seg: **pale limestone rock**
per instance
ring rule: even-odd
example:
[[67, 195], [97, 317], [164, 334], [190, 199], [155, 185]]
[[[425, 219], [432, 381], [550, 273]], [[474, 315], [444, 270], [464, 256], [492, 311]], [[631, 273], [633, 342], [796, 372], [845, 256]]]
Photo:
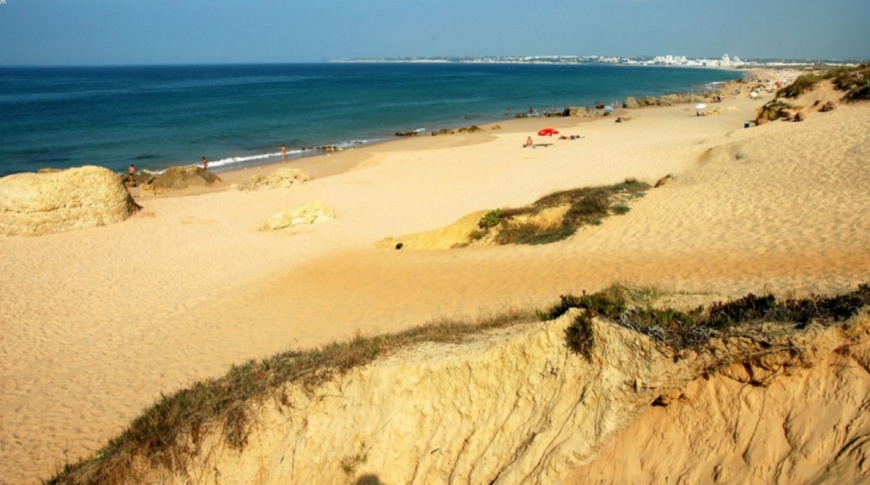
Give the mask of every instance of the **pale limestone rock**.
[[331, 220], [335, 218], [335, 211], [321, 201], [314, 201], [293, 209], [281, 211], [271, 216], [264, 226], [263, 230], [275, 230], [297, 225], [302, 224], [312, 224]]
[[60, 171], [37, 173], [19, 173], [0, 178], [0, 234], [11, 235], [42, 235], [116, 223], [124, 220], [139, 209], [117, 174], [103, 167], [86, 166]]
[[275, 171], [267, 175], [254, 175], [234, 186], [237, 190], [244, 191], [251, 191], [263, 188], [275, 189], [276, 188], [288, 188], [293, 186], [310, 180], [310, 177], [298, 169], [283, 168]]

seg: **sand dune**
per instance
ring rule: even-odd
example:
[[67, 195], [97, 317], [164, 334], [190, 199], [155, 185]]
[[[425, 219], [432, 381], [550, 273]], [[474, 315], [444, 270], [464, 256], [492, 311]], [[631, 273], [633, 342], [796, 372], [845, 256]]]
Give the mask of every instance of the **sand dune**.
[[[553, 120], [562, 133], [584, 135], [580, 140], [548, 140], [550, 147], [520, 148], [526, 137], [541, 128], [539, 119], [504, 123], [501, 130], [397, 142], [290, 164], [308, 169], [314, 180], [290, 189], [245, 192], [222, 190], [177, 197], [138, 198], [144, 209], [125, 223], [36, 238], [0, 237], [0, 320], [4, 334], [0, 351], [1, 476], [5, 483], [35, 482], [69, 462], [96, 451], [161, 394], [226, 371], [230, 365], [294, 347], [309, 347], [352, 336], [396, 330], [440, 318], [471, 317], [507, 308], [550, 305], [562, 293], [598, 289], [616, 281], [714, 297], [738, 296], [749, 291], [828, 292], [847, 290], [870, 277], [870, 220], [865, 213], [870, 204], [870, 106], [844, 105], [829, 113], [815, 113], [802, 123], [776, 122], [745, 130], [743, 124], [764, 101], [740, 97], [723, 102], [721, 114], [698, 117], [686, 106], [637, 110], [628, 122], [616, 124], [612, 118]], [[541, 247], [502, 247], [439, 251], [399, 251], [374, 247], [382, 238], [441, 228], [474, 211], [522, 205], [555, 190], [620, 182], [628, 176], [651, 182], [670, 173], [677, 178], [633, 204], [630, 213], [580, 231], [568, 241]], [[335, 221], [272, 232], [258, 230], [272, 212], [321, 199], [337, 211]], [[230, 183], [246, 173], [224, 175]]]

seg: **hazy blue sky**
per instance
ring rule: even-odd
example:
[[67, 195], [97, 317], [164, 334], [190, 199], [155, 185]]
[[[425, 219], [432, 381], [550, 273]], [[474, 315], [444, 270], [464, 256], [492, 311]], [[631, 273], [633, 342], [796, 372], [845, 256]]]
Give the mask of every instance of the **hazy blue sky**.
[[724, 53], [749, 58], [781, 57], [794, 58], [870, 59], [870, 0], [353, 0], [0, 0], [0, 65], [221, 63], [240, 62], [308, 62], [353, 57], [384, 56], [597, 54], [626, 56], [668, 54], [716, 58]]

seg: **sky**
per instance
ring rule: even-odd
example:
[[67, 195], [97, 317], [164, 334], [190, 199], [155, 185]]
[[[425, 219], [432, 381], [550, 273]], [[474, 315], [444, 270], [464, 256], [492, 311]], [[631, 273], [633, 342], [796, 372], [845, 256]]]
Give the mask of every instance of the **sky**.
[[747, 59], [768, 58], [870, 60], [870, 0], [389, 0], [0, 0], [0, 66], [33, 65], [98, 65], [313, 62], [366, 57], [538, 55], [593, 55], [616, 56], [677, 55], [718, 58], [725, 53]]

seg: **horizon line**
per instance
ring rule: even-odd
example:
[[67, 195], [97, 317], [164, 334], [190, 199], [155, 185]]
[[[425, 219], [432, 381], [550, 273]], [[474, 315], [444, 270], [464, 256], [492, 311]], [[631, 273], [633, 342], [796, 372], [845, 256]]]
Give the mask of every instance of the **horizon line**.
[[[125, 63], [32, 63], [0, 64], [0, 68], [43, 68], [126, 67], [179, 67], [265, 65], [289, 65], [347, 63], [366, 63], [393, 62], [397, 63], [426, 62], [458, 63], [470, 60], [483, 60], [514, 59], [509, 63], [518, 64], [524, 63], [533, 64], [532, 60], [557, 59], [608, 59], [631, 60], [650, 60], [660, 57], [684, 58], [688, 61], [720, 60], [725, 56], [738, 59], [744, 63], [788, 63], [796, 65], [840, 64], [845, 63], [859, 64], [869, 62], [869, 59], [811, 58], [743, 57], [724, 54], [717, 57], [693, 57], [676, 54], [638, 55], [634, 56], [616, 55], [591, 55], [563, 54], [559, 55], [547, 54], [537, 54], [535, 55], [487, 55], [477, 56], [473, 55], [421, 56], [387, 56], [353, 57], [319, 60], [297, 61], [271, 61], [185, 62]], [[589, 61], [585, 64], [617, 64], [614, 62], [603, 62]], [[523, 62], [518, 59], [528, 59], [530, 62]]]

